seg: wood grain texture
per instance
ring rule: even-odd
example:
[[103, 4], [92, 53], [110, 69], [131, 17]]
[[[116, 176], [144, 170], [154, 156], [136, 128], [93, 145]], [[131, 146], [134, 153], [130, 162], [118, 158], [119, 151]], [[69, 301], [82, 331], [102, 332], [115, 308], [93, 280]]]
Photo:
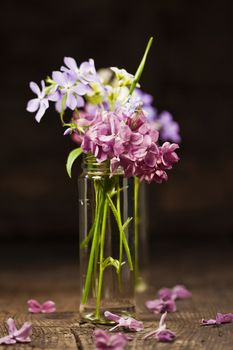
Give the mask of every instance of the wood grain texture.
[[[215, 327], [200, 327], [201, 318], [214, 318], [217, 312], [232, 312], [233, 298], [233, 284], [232, 273], [233, 259], [230, 244], [226, 251], [219, 246], [214, 250], [209, 250], [205, 247], [196, 249], [192, 244], [189, 248], [175, 249], [173, 253], [165, 253], [158, 247], [150, 264], [150, 273], [143, 273], [144, 278], [148, 285], [147, 291], [141, 294], [137, 294], [137, 311], [136, 318], [144, 321], [144, 331], [137, 333], [128, 333], [132, 338], [126, 349], [191, 350], [233, 350], [233, 323]], [[4, 323], [8, 317], [13, 317], [16, 321], [18, 328], [24, 321], [31, 321], [33, 325], [32, 342], [28, 344], [17, 344], [13, 346], [1, 346], [0, 349], [34, 349], [38, 350], [45, 349], [69, 350], [74, 349], [81, 349], [88, 350], [95, 349], [93, 338], [94, 325], [79, 323], [78, 307], [79, 303], [79, 296], [78, 273], [76, 267], [76, 262], [63, 259], [59, 262], [51, 259], [40, 265], [34, 263], [30, 265], [26, 264], [17, 265], [13, 263], [4, 269], [4, 262], [0, 259], [0, 336], [6, 335], [6, 330]], [[170, 287], [178, 283], [184, 283], [193, 293], [192, 299], [177, 302], [177, 312], [167, 316], [167, 326], [176, 333], [176, 340], [171, 344], [158, 343], [154, 338], [143, 340], [143, 336], [148, 332], [157, 328], [160, 316], [149, 312], [145, 307], [145, 300], [156, 298], [157, 290], [163, 286]], [[27, 312], [26, 301], [30, 298], [35, 298], [42, 302], [48, 299], [55, 300], [58, 310], [52, 314], [42, 314], [34, 315]]]

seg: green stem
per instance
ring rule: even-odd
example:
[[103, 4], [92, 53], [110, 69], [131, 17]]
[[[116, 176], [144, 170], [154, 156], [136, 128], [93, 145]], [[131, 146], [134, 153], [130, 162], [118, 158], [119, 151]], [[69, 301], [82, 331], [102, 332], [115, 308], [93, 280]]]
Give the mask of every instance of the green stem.
[[[121, 214], [120, 199], [120, 191], [119, 180], [118, 178], [117, 191], [117, 213], [118, 211], [120, 225], [122, 226]], [[119, 248], [119, 266], [120, 264], [119, 272], [120, 274], [120, 270], [122, 261], [122, 247], [123, 235], [124, 231], [123, 226], [121, 231], [120, 229], [120, 233]]]
[[138, 177], [135, 176], [134, 179], [134, 239], [135, 255], [134, 270], [135, 280], [135, 284], [139, 283], [138, 282], [139, 276], [139, 268], [138, 251], [139, 247], [138, 246], [138, 209], [139, 191], [139, 181]]
[[86, 276], [84, 289], [82, 297], [82, 304], [84, 304], [86, 303], [90, 287], [93, 268], [93, 266], [94, 258], [96, 254], [96, 249], [98, 248], [99, 228], [99, 224], [101, 216], [102, 206], [103, 208], [103, 203], [101, 200], [100, 203], [98, 201], [96, 204], [98, 207], [96, 214], [96, 223], [93, 235], [93, 237], [90, 255], [88, 263], [87, 274]]
[[117, 223], [119, 230], [120, 234], [122, 234], [122, 238], [123, 244], [127, 257], [129, 265], [130, 270], [133, 271], [133, 265], [130, 251], [123, 227], [120, 218], [119, 220], [119, 215], [117, 210], [109, 194], [107, 194], [107, 198], [111, 209], [113, 213]]
[[102, 226], [101, 230], [100, 243], [100, 247], [99, 272], [98, 289], [96, 303], [95, 318], [98, 320], [100, 317], [100, 305], [102, 289], [103, 279], [103, 274], [104, 270], [103, 268], [104, 248], [105, 240], [106, 226], [107, 218], [108, 206], [108, 202], [106, 199], [105, 202], [103, 212]]
[[148, 42], [145, 52], [138, 68], [135, 74], [135, 77], [132, 84], [130, 88], [129, 94], [130, 96], [133, 92], [138, 82], [139, 81], [144, 68], [147, 57], [149, 51], [153, 41], [153, 37], [151, 37]]

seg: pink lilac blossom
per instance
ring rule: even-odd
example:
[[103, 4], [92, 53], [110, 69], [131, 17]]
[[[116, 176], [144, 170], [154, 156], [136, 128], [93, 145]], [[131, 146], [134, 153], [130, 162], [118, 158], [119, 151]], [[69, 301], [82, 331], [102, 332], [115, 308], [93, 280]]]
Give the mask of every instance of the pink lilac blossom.
[[217, 325], [218, 325], [226, 323], [231, 323], [233, 320], [233, 313], [227, 313], [225, 314], [219, 313], [218, 312], [215, 318], [216, 319], [211, 319], [205, 320], [207, 319], [202, 319], [201, 324], [202, 326]]
[[176, 310], [176, 305], [174, 301], [175, 300], [169, 299], [171, 300], [156, 299], [154, 300], [152, 300], [146, 301], [146, 306], [148, 309], [156, 314], [160, 313], [169, 312], [175, 312]]
[[15, 321], [11, 318], [9, 318], [6, 322], [8, 331], [8, 335], [1, 338], [0, 339], [0, 344], [14, 344], [17, 342], [25, 343], [31, 341], [30, 335], [32, 330], [32, 326], [31, 323], [27, 322], [24, 323], [20, 329], [17, 329], [15, 323]]
[[105, 330], [100, 329], [96, 329], [94, 332], [96, 350], [123, 350], [125, 347], [127, 343], [127, 336], [123, 334], [119, 333], [115, 334], [111, 334], [111, 333]]
[[27, 301], [28, 307], [28, 311], [32, 313], [52, 313], [56, 311], [56, 306], [54, 302], [49, 300], [50, 301], [46, 301], [43, 303], [42, 304], [37, 301], [38, 300], [31, 299]]
[[78, 117], [76, 120], [78, 127], [87, 127], [83, 135], [81, 147], [85, 153], [92, 153], [98, 162], [102, 162], [110, 158], [110, 166], [112, 174], [120, 164], [122, 166], [127, 177], [138, 176], [141, 181], [145, 180], [148, 182], [155, 181], [159, 183], [167, 179], [167, 170], [171, 169], [174, 163], [178, 162], [179, 158], [175, 152], [175, 150], [180, 147], [176, 144], [171, 144], [167, 141], [160, 147], [156, 144], [159, 135], [158, 131], [153, 128], [147, 120], [143, 112], [135, 113], [127, 117], [121, 109], [115, 112], [103, 112], [97, 111], [95, 115], [83, 114], [80, 119]]
[[112, 331], [118, 328], [119, 327], [123, 327], [131, 331], [140, 331], [144, 329], [143, 323], [140, 321], [138, 321], [131, 317], [121, 317], [108, 311], [105, 311], [104, 315], [106, 318], [107, 319], [113, 321], [117, 323], [117, 325], [111, 328], [110, 331]]
[[177, 285], [172, 288], [173, 289], [166, 288], [166, 287], [159, 290], [158, 293], [159, 298], [166, 300], [172, 299], [173, 300], [182, 299], [191, 298], [192, 296], [191, 292], [184, 286], [182, 285]]
[[157, 340], [160, 342], [170, 342], [174, 341], [175, 337], [175, 333], [174, 333], [166, 327], [165, 321], [167, 314], [167, 312], [165, 312], [161, 317], [159, 324], [159, 327], [155, 330], [145, 335], [143, 339], [147, 339], [147, 338], [152, 336]]

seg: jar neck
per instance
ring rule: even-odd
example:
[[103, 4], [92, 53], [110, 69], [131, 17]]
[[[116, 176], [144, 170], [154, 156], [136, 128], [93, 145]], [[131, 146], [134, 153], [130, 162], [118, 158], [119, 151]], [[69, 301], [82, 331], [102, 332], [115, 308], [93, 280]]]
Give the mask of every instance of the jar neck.
[[[95, 157], [91, 154], [83, 154], [83, 159], [82, 163], [83, 175], [99, 176], [103, 176], [107, 175], [107, 176], [111, 175], [110, 168], [110, 164], [109, 160], [104, 161], [100, 163], [98, 162], [97, 161]], [[114, 175], [124, 175], [123, 169], [120, 167], [118, 167], [114, 173]]]

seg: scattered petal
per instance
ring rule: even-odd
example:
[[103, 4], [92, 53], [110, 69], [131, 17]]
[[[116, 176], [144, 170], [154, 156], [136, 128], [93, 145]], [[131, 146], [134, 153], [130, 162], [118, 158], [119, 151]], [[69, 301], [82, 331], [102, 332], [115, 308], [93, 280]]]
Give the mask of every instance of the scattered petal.
[[215, 319], [211, 319], [205, 320], [207, 319], [202, 319], [201, 324], [202, 326], [217, 325], [218, 325], [226, 323], [231, 323], [233, 320], [233, 313], [229, 313], [223, 314], [218, 312]]
[[97, 350], [109, 350], [107, 349], [116, 350], [123, 350], [127, 344], [127, 340], [128, 340], [126, 335], [120, 333], [112, 334], [109, 332], [105, 330], [100, 329], [96, 329], [94, 332], [95, 342], [95, 346]]
[[0, 344], [15, 344], [17, 341], [23, 343], [32, 341], [31, 340], [30, 335], [32, 331], [32, 326], [30, 322], [25, 322], [20, 329], [17, 330], [15, 323], [15, 321], [11, 318], [9, 318], [6, 322], [9, 335], [8, 333], [8, 335], [1, 338], [0, 339]]
[[56, 306], [54, 302], [49, 300], [50, 301], [46, 301], [43, 303], [42, 304], [37, 301], [37, 300], [32, 299], [27, 301], [28, 307], [28, 311], [32, 313], [51, 313], [56, 311]]
[[182, 285], [177, 285], [172, 288], [166, 288], [166, 287], [159, 290], [158, 293], [159, 298], [165, 300], [174, 299], [172, 300], [182, 299], [191, 298], [192, 296], [191, 292], [184, 286]]
[[167, 314], [167, 312], [165, 312], [161, 317], [160, 319], [159, 326], [156, 330], [152, 331], [145, 335], [143, 339], [147, 339], [147, 338], [152, 336], [157, 340], [161, 342], [172, 342], [175, 338], [175, 333], [174, 333], [166, 327], [165, 321]]
[[160, 299], [154, 299], [156, 300], [152, 300], [146, 301], [146, 306], [147, 308], [155, 313], [173, 312], [177, 311], [176, 310], [176, 305], [174, 300], [170, 299], [166, 300]]
[[104, 316], [109, 320], [111, 320], [117, 323], [117, 325], [111, 328], [110, 331], [112, 331], [119, 327], [123, 327], [131, 331], [140, 331], [144, 329], [143, 323], [141, 321], [137, 321], [137, 320], [131, 317], [121, 317], [108, 311], [105, 311]]
[[52, 313], [56, 311], [56, 306], [54, 302], [52, 301], [47, 301], [43, 303], [41, 307], [42, 314], [43, 313]]

